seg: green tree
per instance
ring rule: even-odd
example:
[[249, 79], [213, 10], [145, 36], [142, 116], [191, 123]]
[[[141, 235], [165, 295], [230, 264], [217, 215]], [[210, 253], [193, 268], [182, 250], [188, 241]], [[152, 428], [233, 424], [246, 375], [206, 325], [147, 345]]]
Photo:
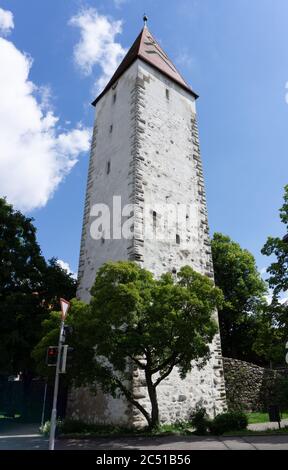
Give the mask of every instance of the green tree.
[[263, 313], [266, 307], [265, 294], [267, 290], [266, 285], [258, 273], [254, 257], [248, 250], [241, 248], [239, 244], [231, 240], [229, 237], [219, 233], [215, 233], [212, 242], [212, 252], [215, 276], [215, 283], [223, 292], [225, 300], [222, 307], [219, 310], [219, 320], [222, 343], [222, 351], [224, 356], [231, 357], [253, 362], [257, 362], [261, 361], [253, 347], [259, 326], [263, 318]]
[[21, 372], [24, 380], [30, 381], [36, 365], [31, 357], [31, 351], [41, 338], [41, 324], [44, 318], [48, 316], [50, 309], [56, 305], [56, 299], [60, 296], [73, 297], [75, 293], [76, 282], [65, 271], [58, 266], [54, 258], [46, 263], [36, 239], [36, 230], [33, 224], [33, 219], [26, 217], [20, 212], [15, 210], [4, 199], [0, 199], [0, 372], [6, 374], [17, 374]]
[[[279, 297], [280, 293], [288, 290], [288, 239], [286, 238], [273, 237], [269, 236], [261, 252], [265, 255], [268, 256], [274, 255], [275, 261], [271, 263], [267, 270], [269, 277], [268, 281], [269, 287], [273, 289], [273, 296], [275, 300]], [[284, 189], [284, 202], [280, 210], [280, 220], [285, 226], [285, 235], [288, 235], [288, 185], [286, 185]]]
[[[269, 236], [262, 250], [262, 254], [269, 256], [273, 256], [274, 260], [266, 270], [269, 275], [268, 282], [269, 286], [272, 291], [272, 301], [267, 311], [266, 320], [266, 327], [261, 332], [258, 337], [257, 344], [257, 350], [269, 351], [271, 360], [279, 364], [283, 364], [285, 356], [285, 347], [288, 337], [288, 302], [281, 302], [281, 294], [287, 292], [288, 288], [288, 237], [273, 237]], [[285, 226], [285, 235], [288, 235], [288, 184], [284, 189], [284, 201], [280, 211], [280, 220]]]
[[[92, 291], [90, 306], [73, 300], [68, 322], [73, 328], [73, 333], [68, 343], [75, 348], [75, 356], [71, 374], [76, 385], [90, 385], [95, 383], [95, 378], [104, 391], [115, 396], [121, 394], [144, 415], [150, 428], [157, 426], [159, 422], [159, 413], [157, 395], [157, 386], [177, 367], [183, 379], [191, 368], [191, 361], [196, 359], [201, 367], [209, 356], [209, 346], [217, 330], [217, 325], [213, 317], [213, 311], [222, 304], [222, 292], [215, 287], [210, 279], [197, 273], [187, 266], [180, 270], [177, 280], [170, 274], [166, 274], [156, 281], [150, 272], [131, 262], [108, 262], [99, 269]], [[142, 370], [152, 408], [150, 412], [135, 398], [127, 384], [131, 381], [134, 369]], [[46, 335], [35, 349], [34, 356], [43, 364], [45, 351], [50, 341], [56, 339], [59, 316], [54, 315], [44, 324]]]

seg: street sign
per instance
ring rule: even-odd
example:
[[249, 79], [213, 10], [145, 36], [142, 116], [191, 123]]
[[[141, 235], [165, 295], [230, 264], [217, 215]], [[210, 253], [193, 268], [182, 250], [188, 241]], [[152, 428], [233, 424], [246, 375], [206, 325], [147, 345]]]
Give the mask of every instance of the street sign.
[[60, 302], [62, 315], [61, 314], [62, 318], [62, 321], [65, 321], [66, 316], [71, 303], [66, 300], [62, 298], [60, 298]]

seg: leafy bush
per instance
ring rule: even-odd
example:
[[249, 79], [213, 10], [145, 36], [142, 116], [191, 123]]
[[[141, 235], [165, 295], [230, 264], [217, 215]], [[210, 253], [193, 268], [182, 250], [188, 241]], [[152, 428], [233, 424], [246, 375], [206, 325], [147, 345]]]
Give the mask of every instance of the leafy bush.
[[190, 416], [190, 420], [191, 424], [195, 430], [195, 434], [200, 435], [204, 435], [207, 433], [207, 429], [209, 425], [209, 421], [208, 416], [204, 407], [196, 407], [195, 411], [192, 412]]
[[[50, 435], [50, 421], [46, 421], [39, 429], [40, 433], [47, 437]], [[56, 437], [61, 432], [63, 423], [61, 420], [57, 420], [55, 433]]]
[[64, 420], [61, 430], [62, 433], [65, 434], [82, 433], [86, 433], [91, 432], [91, 425], [85, 423], [80, 421], [74, 420]]
[[237, 431], [242, 430], [247, 428], [248, 423], [248, 419], [246, 415], [242, 412], [226, 412], [228, 413], [223, 413], [216, 416], [214, 420], [209, 423], [209, 428], [211, 433], [216, 435], [220, 435], [230, 431]]

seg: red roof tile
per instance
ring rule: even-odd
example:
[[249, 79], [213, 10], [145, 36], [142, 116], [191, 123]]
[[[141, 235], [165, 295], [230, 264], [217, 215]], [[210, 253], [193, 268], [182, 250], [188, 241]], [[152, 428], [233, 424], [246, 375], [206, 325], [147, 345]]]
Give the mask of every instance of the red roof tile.
[[185, 81], [166, 54], [154, 38], [146, 26], [144, 27], [110, 80], [102, 92], [92, 103], [95, 106], [98, 101], [111, 87], [129, 67], [138, 57], [153, 67], [159, 70], [168, 77], [192, 94], [197, 98], [198, 96]]

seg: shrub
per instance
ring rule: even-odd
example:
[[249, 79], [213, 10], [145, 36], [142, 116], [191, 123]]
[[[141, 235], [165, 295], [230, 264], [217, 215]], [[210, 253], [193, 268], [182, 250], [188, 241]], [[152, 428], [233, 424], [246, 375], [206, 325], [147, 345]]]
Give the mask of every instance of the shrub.
[[83, 422], [77, 420], [73, 420], [65, 419], [64, 421], [61, 429], [62, 433], [66, 434], [79, 433], [90, 432], [89, 425]]
[[[40, 433], [47, 437], [50, 435], [50, 421], [46, 421], [39, 429]], [[61, 431], [61, 430], [63, 423], [61, 420], [57, 420], [55, 433], [56, 437]]]
[[196, 407], [195, 411], [191, 413], [190, 417], [190, 421], [192, 425], [195, 430], [195, 434], [201, 435], [205, 435], [207, 433], [207, 429], [209, 425], [209, 420], [205, 408], [201, 407]]
[[223, 413], [216, 416], [214, 420], [209, 423], [209, 428], [211, 433], [216, 435], [220, 435], [230, 431], [237, 431], [242, 430], [247, 428], [248, 423], [248, 419], [246, 415], [242, 412], [226, 412], [228, 413]]

